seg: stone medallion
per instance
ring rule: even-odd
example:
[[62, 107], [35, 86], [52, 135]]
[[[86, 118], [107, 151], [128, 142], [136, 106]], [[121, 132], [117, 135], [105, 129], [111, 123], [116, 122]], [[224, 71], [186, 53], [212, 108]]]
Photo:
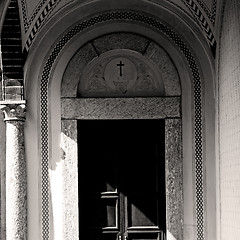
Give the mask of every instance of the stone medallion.
[[151, 60], [139, 53], [131, 50], [118, 49], [109, 51], [101, 55], [88, 64], [83, 73], [79, 82], [78, 93], [81, 97], [111, 97], [134, 96], [164, 96], [164, 89], [163, 82], [161, 78], [161, 74], [158, 68]]
[[118, 58], [114, 58], [109, 62], [107, 64], [104, 73], [104, 77], [107, 85], [114, 91], [125, 93], [131, 89], [134, 85], [136, 81], [138, 76], [137, 73], [137, 69], [135, 65], [132, 61], [125, 57], [116, 57]]

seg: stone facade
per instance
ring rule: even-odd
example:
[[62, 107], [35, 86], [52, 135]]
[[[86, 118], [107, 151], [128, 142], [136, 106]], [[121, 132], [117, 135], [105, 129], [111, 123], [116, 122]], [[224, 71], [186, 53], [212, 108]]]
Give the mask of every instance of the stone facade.
[[240, 102], [240, 83], [239, 79], [240, 71], [240, 64], [239, 60], [240, 52], [240, 34], [239, 30], [240, 24], [240, 18], [239, 13], [240, 9], [239, 2], [234, 0], [226, 1], [224, 6], [219, 49], [218, 88], [218, 108], [219, 144], [219, 182], [220, 186], [219, 199], [220, 208], [219, 231], [219, 239], [225, 240], [230, 238], [234, 240], [240, 238], [240, 231], [239, 227], [240, 221], [239, 205], [240, 201], [239, 195], [240, 181], [239, 177], [240, 169], [240, 165], [239, 161], [240, 151], [239, 143], [240, 139], [240, 133], [239, 116], [240, 112], [239, 108]]
[[[78, 152], [78, 122], [87, 120], [161, 119], [165, 124], [166, 224], [166, 240], [215, 240], [215, 173], [214, 112], [214, 77], [215, 31], [216, 1], [195, 0], [191, 1], [148, 1], [142, 0], [120, 1], [116, 0], [96, 1], [12, 0], [15, 4], [19, 3], [22, 33], [22, 48], [24, 52], [24, 94], [28, 102], [26, 123], [23, 127], [25, 115], [15, 124], [14, 109], [10, 112], [6, 130], [4, 124], [0, 124], [1, 182], [1, 239], [5, 240], [7, 227], [7, 239], [63, 240], [79, 238]], [[7, 0], [0, 2], [0, 11], [4, 14], [7, 4]], [[220, 85], [219, 98], [224, 103], [225, 90]], [[220, 129], [224, 129], [224, 109], [223, 105], [220, 124]], [[132, 75], [130, 79], [123, 77], [122, 71], [128, 70]], [[16, 145], [13, 150], [21, 149], [16, 153], [10, 149], [12, 142]], [[7, 139], [7, 152], [5, 148], [6, 138], [16, 136], [9, 141]], [[18, 165], [9, 160], [9, 155], [12, 160], [18, 159]], [[222, 39], [223, 46], [228, 44], [227, 39]], [[10, 184], [13, 180], [18, 183], [11, 188]], [[221, 135], [222, 146], [226, 143]], [[117, 65], [118, 75], [113, 70]], [[26, 159], [22, 156], [26, 149]], [[225, 67], [222, 60], [221, 70]], [[16, 221], [12, 221], [11, 217], [16, 217]], [[17, 202], [16, 196], [22, 200]], [[221, 78], [225, 78], [221, 71]]]

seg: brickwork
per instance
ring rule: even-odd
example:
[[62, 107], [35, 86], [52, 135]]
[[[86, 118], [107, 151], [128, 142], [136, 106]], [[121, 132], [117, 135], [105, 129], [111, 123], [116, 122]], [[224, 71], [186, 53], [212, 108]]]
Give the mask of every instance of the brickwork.
[[236, 240], [240, 239], [240, 155], [240, 75], [240, 13], [239, 15], [240, 6], [237, 0], [226, 0], [222, 22], [220, 42], [219, 61], [219, 108], [219, 156], [220, 162], [219, 166], [220, 196], [220, 224], [219, 222], [220, 236], [220, 240]]

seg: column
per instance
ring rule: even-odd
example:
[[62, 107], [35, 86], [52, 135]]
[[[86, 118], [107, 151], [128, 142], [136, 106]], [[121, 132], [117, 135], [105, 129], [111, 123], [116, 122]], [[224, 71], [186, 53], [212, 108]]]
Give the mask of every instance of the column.
[[13, 103], [5, 104], [1, 104], [0, 107], [4, 114], [4, 120], [6, 124], [6, 240], [23, 240], [27, 239], [27, 180], [26, 163], [25, 156], [24, 137], [24, 133], [25, 113], [26, 105], [24, 101], [21, 101], [21, 103], [11, 104]]

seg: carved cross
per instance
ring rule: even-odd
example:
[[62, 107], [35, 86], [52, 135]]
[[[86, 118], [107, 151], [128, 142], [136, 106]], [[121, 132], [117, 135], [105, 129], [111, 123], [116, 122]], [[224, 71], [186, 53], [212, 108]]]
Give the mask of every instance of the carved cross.
[[121, 60], [119, 64], [117, 64], [117, 67], [121, 68], [120, 69], [120, 76], [122, 76], [122, 71], [123, 69], [122, 68], [124, 65], [122, 62]]

